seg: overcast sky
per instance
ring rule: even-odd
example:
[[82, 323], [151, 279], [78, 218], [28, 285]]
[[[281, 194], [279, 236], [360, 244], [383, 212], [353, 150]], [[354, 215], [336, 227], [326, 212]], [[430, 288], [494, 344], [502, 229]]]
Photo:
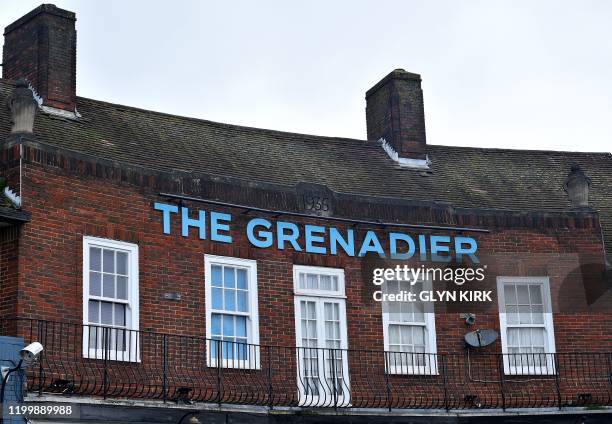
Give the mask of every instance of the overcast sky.
[[[611, 152], [612, 146], [612, 2], [608, 1], [294, 1], [54, 1], [57, 6], [76, 12], [78, 37], [77, 90], [79, 95], [143, 108], [235, 124], [322, 135], [365, 139], [365, 91], [396, 67], [422, 74], [428, 143], [433, 144]], [[0, 1], [0, 24], [5, 26], [40, 4], [40, 0]]]

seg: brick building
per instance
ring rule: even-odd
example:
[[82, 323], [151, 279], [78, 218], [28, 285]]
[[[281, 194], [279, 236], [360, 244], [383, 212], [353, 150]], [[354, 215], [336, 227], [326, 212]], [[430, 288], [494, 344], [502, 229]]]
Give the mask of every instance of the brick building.
[[[606, 422], [612, 400], [612, 268], [612, 154], [455, 147], [426, 144], [421, 76], [397, 69], [366, 92], [367, 140], [341, 139], [242, 127], [155, 112], [76, 96], [76, 37], [74, 13], [44, 4], [6, 27], [0, 97], [1, 167], [4, 195], [0, 209], [0, 313], [2, 334], [44, 344], [40, 362], [27, 369], [26, 406], [50, 402], [75, 407], [72, 417], [36, 416], [31, 421], [177, 422], [185, 414], [199, 412], [199, 419], [273, 422], [343, 420], [350, 422], [398, 422], [508, 419], [520, 413], [526, 421], [547, 414], [549, 420]], [[491, 291], [493, 301], [377, 302], [375, 292], [405, 291]], [[451, 279], [427, 278], [372, 284], [377, 269], [399, 266], [436, 269]], [[470, 348], [463, 336], [477, 330], [494, 330], [499, 337]], [[484, 278], [460, 285], [460, 277], [481, 271]]]

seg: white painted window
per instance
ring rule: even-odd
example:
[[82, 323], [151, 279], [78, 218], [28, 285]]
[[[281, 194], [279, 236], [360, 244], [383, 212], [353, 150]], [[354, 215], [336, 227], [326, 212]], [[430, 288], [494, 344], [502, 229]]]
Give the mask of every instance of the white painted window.
[[350, 405], [348, 369], [348, 352], [344, 274], [342, 269], [302, 266], [294, 266], [295, 310], [297, 355], [299, 364], [297, 380], [300, 394], [300, 404], [310, 406], [346, 406]]
[[384, 294], [396, 294], [412, 292], [416, 295], [416, 301], [383, 301], [383, 330], [386, 368], [390, 374], [437, 374], [435, 316], [431, 304], [418, 300], [418, 294], [424, 290], [431, 290], [431, 281], [418, 281], [413, 284], [409, 281], [387, 281], [381, 286]]
[[554, 374], [554, 361], [555, 345], [549, 283], [548, 277], [498, 277], [497, 282], [502, 348], [504, 356], [504, 368], [506, 374], [530, 375], [535, 374]]
[[236, 368], [256, 369], [260, 367], [257, 280], [257, 272], [256, 261], [238, 258], [209, 255], [205, 255], [205, 288], [206, 310], [206, 333], [208, 349], [207, 360], [209, 366], [217, 366], [219, 357], [223, 367]]
[[86, 236], [83, 239], [83, 315], [84, 319], [83, 336], [83, 356], [88, 358], [139, 362], [139, 295], [138, 246], [130, 243]]

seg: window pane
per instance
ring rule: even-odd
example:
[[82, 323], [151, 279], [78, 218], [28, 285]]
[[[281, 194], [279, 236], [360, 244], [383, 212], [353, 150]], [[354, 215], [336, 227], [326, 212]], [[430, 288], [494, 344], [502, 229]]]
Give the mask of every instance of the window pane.
[[308, 319], [312, 320], [316, 320], [316, 306], [315, 302], [307, 302], [308, 313], [307, 314]]
[[318, 276], [315, 274], [306, 274], [307, 284], [307, 289], [318, 289]]
[[[316, 321], [312, 320], [306, 321], [308, 326], [306, 335], [307, 334], [309, 338], [315, 339], [317, 338], [317, 334]], [[314, 339], [311, 347], [316, 347], [317, 343]]]
[[300, 304], [300, 316], [302, 320], [306, 320], [307, 318], [307, 302], [303, 301], [301, 301]]
[[125, 310], [126, 308], [124, 304], [115, 304], [115, 315], [114, 320], [115, 320], [114, 324], [118, 326], [125, 326]]
[[236, 270], [237, 274], [237, 288], [246, 290], [248, 288], [247, 285], [247, 271], [244, 269], [238, 269]]
[[517, 324], [518, 322], [518, 307], [516, 306], [507, 306], [506, 309], [506, 315], [507, 323], [510, 324]]
[[219, 288], [212, 288], [212, 307], [213, 309], [222, 310], [223, 308], [223, 290]]
[[413, 303], [414, 315], [414, 322], [425, 322], [424, 309], [424, 303], [422, 302], [415, 302]]
[[90, 300], [88, 304], [88, 322], [94, 324], [98, 324], [99, 322], [99, 303], [101, 302]]
[[248, 292], [244, 291], [237, 291], [237, 311], [244, 312], [248, 312], [248, 307], [247, 296]]
[[225, 302], [224, 306], [224, 310], [231, 311], [236, 311], [236, 291], [234, 290], [226, 290], [228, 289], [224, 290], [224, 298]]
[[118, 299], [122, 299], [127, 300], [128, 296], [127, 295], [127, 277], [119, 276], [117, 276], [117, 293], [116, 295]]
[[217, 314], [212, 314], [211, 319], [212, 317], [211, 326], [211, 331], [213, 336], [220, 335], [221, 335], [221, 315]]
[[530, 324], [531, 322], [531, 308], [528, 306], [519, 306], [519, 323], [522, 324]]
[[505, 304], [508, 305], [515, 305], [516, 303], [516, 293], [515, 286], [511, 284], [508, 284], [504, 285], [504, 296]]
[[413, 344], [418, 345], [424, 345], [425, 343], [425, 334], [424, 327], [418, 326], [413, 326]]
[[386, 305], [387, 312], [390, 314], [389, 319], [396, 321], [402, 321], [403, 319], [401, 315], [401, 306], [402, 306], [401, 302], [392, 301], [387, 301], [382, 303], [384, 308]]
[[338, 278], [339, 277], [335, 276], [333, 278], [333, 289], [334, 291], [338, 291], [339, 289], [338, 282]]
[[332, 285], [331, 276], [327, 275], [321, 275], [320, 278], [320, 289], [322, 290], [331, 291], [332, 289]]
[[325, 320], [333, 320], [334, 318], [333, 308], [333, 304], [328, 302], [325, 302], [324, 305], [324, 314]]
[[235, 346], [233, 342], [232, 344], [231, 341], [227, 341], [229, 342], [223, 342], [222, 344], [223, 348], [222, 353], [222, 357], [225, 359], [234, 359]]
[[127, 252], [122, 252], [118, 251], [116, 254], [117, 266], [117, 272], [118, 274], [127, 275], [127, 271], [128, 267], [127, 262], [128, 255]]
[[545, 330], [542, 328], [535, 328], [531, 330], [531, 338], [532, 346], [537, 347], [542, 347], [542, 349], [545, 345]]
[[223, 336], [226, 337], [230, 337], [234, 336], [234, 318], [235, 317], [227, 315], [223, 316]]
[[211, 286], [222, 286], [222, 267], [218, 265], [212, 265], [211, 268]]
[[520, 329], [519, 342], [521, 347], [531, 347], [531, 333], [529, 328], [522, 328], [524, 329]]
[[424, 290], [423, 283], [422, 281], [417, 281], [416, 283], [412, 285], [405, 288], [406, 291], [410, 291], [414, 293], [419, 293], [423, 291]]
[[236, 286], [235, 269], [231, 267], [224, 267], [224, 287], [233, 288]]
[[[334, 338], [334, 326], [335, 322], [326, 321], [325, 324], [325, 336], [327, 341], [333, 340]], [[326, 347], [333, 347], [328, 344]]]
[[246, 321], [246, 317], [236, 317], [236, 335], [237, 337], [241, 337], [243, 338], [247, 336]]
[[91, 326], [88, 331], [89, 335], [89, 348], [96, 349], [100, 347], [101, 347], [102, 337], [102, 332], [100, 328], [99, 327]]
[[530, 285], [529, 288], [530, 296], [532, 305], [533, 304], [543, 304], [542, 299], [541, 286], [539, 285]]
[[400, 336], [401, 344], [405, 345], [409, 345], [413, 344], [413, 340], [412, 336], [411, 327], [409, 326], [402, 326], [401, 325], [400, 330], [401, 335]]
[[529, 295], [528, 286], [524, 285], [518, 285], [516, 289], [517, 290], [518, 304], [521, 305], [527, 305], [530, 303], [529, 300]]
[[242, 360], [246, 360], [249, 348], [250, 347], [246, 345], [247, 341], [246, 339], [237, 339], [238, 344], [236, 345], [237, 349], [237, 359]]
[[126, 337], [128, 332], [125, 330], [113, 330], [113, 342], [115, 343], [115, 347], [117, 351], [122, 351], [126, 350]]
[[398, 293], [399, 291], [399, 282], [395, 281], [387, 281], [385, 284], [385, 285], [387, 289], [387, 293], [392, 294]]
[[508, 338], [508, 345], [514, 347], [518, 347], [519, 345], [519, 335], [520, 329], [516, 328], [510, 328], [507, 330]]
[[89, 291], [90, 295], [95, 296], [100, 296], [101, 294], [101, 274], [97, 272], [90, 272], [89, 277]]
[[110, 274], [103, 274], [103, 296], [105, 297], [114, 298], [115, 296], [114, 279], [115, 279], [114, 275]]
[[91, 270], [97, 271], [101, 271], [101, 249], [96, 247], [90, 247], [89, 253], [90, 269]]
[[536, 306], [532, 306], [532, 319], [534, 324], [543, 324], [544, 322], [543, 307], [542, 305], [534, 305]]
[[101, 302], [101, 323], [105, 325], [112, 325], [113, 323], [113, 303], [107, 302]]
[[114, 273], [115, 271], [114, 258], [114, 253], [116, 253], [112, 250], [104, 249], [103, 252], [103, 271], [105, 272]]

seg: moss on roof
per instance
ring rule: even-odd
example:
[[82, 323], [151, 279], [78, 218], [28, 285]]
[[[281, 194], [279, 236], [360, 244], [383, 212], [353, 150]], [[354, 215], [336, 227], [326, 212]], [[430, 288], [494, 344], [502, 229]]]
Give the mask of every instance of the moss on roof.
[[[327, 185], [332, 190], [344, 193], [405, 198], [414, 200], [446, 202], [458, 207], [472, 207], [517, 210], [544, 210], [563, 211], [571, 207], [563, 186], [572, 164], [577, 163], [592, 180], [590, 196], [592, 207], [599, 211], [608, 252], [612, 257], [612, 154], [482, 148], [428, 145], [427, 153], [432, 162], [430, 172], [410, 170], [400, 167], [390, 159], [377, 142], [342, 138], [314, 136], [231, 125], [161, 113], [84, 98], [77, 98], [77, 109], [83, 117], [77, 120], [62, 119], [39, 112], [35, 122], [35, 138], [52, 145], [107, 159], [157, 170], [182, 170], [293, 186], [302, 181]], [[10, 120], [7, 108], [0, 108], [0, 136], [6, 138], [10, 130]], [[12, 87], [12, 82], [0, 79], [0, 100], [4, 105]]]

